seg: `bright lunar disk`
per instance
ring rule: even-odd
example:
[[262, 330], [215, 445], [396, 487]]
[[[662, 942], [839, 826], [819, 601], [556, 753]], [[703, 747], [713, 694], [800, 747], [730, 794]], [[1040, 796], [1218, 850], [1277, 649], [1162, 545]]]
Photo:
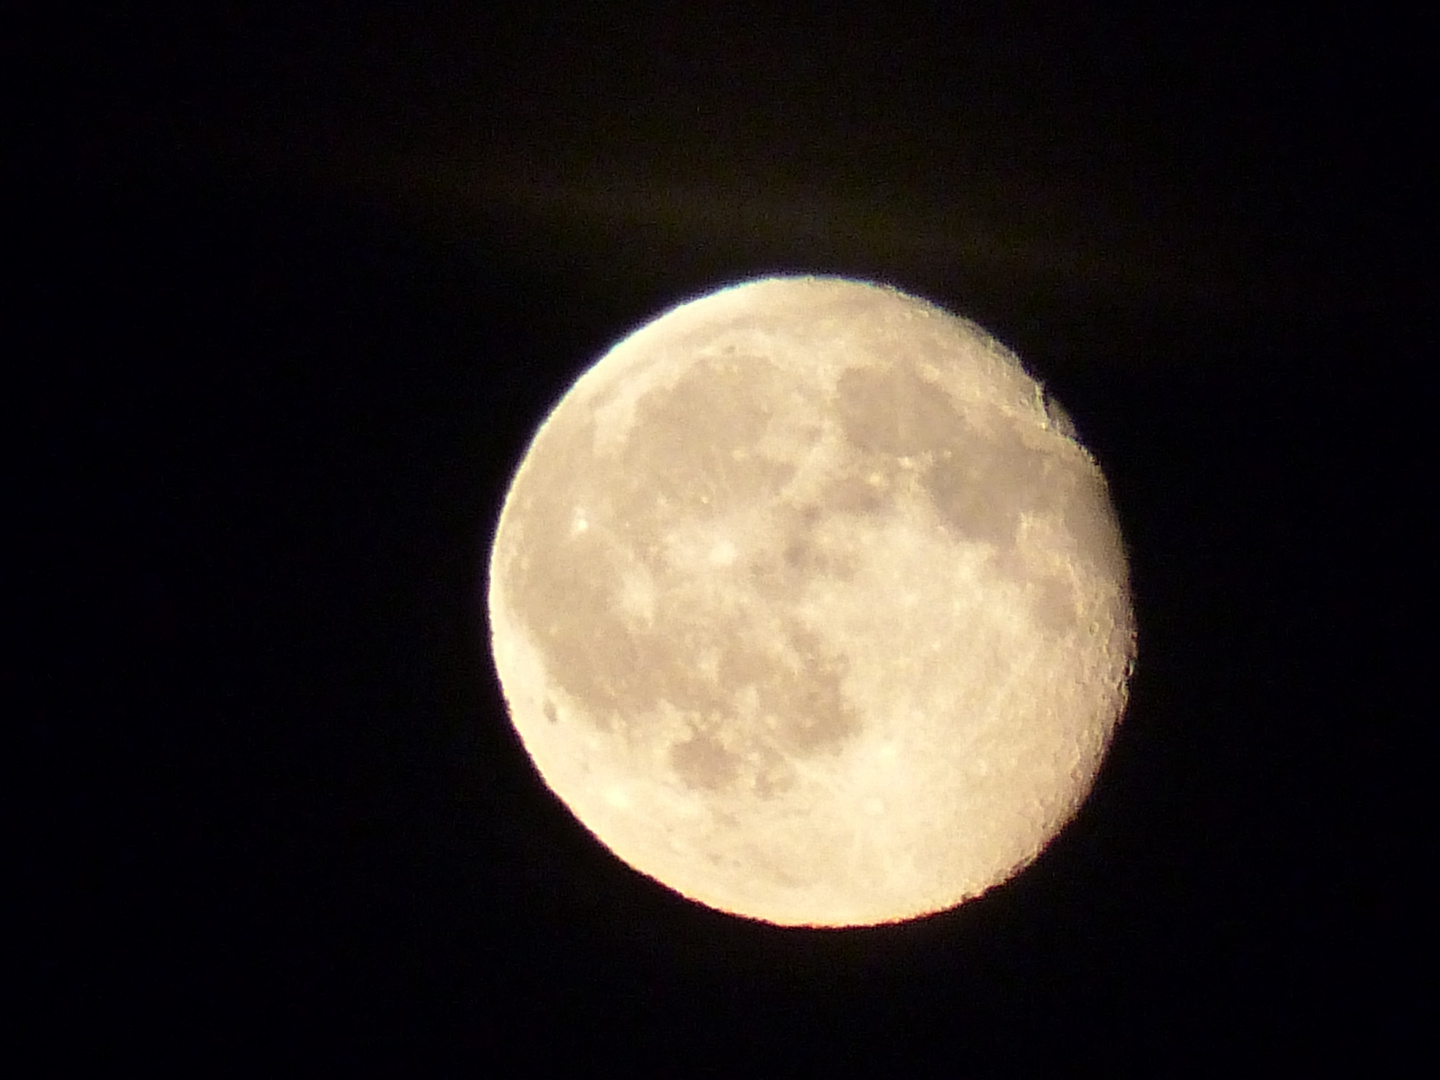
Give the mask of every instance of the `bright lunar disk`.
[[573, 385], [538, 431], [509, 489], [490, 557], [488, 607], [495, 661], [513, 722], [544, 781], [603, 843], [634, 868], [713, 908], [782, 925], [847, 926], [895, 921], [947, 909], [1006, 880], [1035, 858], [1085, 799], [1124, 705], [1135, 649], [1125, 553], [1103, 476], [1065, 418], [1014, 356], [975, 325], [892, 289], [830, 277], [753, 280], [680, 305], [621, 341]]

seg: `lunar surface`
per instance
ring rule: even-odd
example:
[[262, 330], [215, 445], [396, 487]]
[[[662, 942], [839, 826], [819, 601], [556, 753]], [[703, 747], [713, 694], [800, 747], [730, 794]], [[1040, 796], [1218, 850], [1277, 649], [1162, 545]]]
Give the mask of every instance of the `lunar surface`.
[[723, 911], [783, 925], [844, 926], [895, 921], [947, 909], [1008, 879], [1036, 857], [1085, 799], [1124, 705], [1135, 645], [1125, 552], [1103, 475], [1064, 415], [1010, 353], [974, 324], [889, 288], [844, 279], [795, 277], [741, 283], [675, 308], [620, 342], [573, 385], [540, 428], [512, 481], [491, 551], [487, 597], [494, 659], [514, 725], [542, 778], [585, 826], [622, 860], [687, 897]]

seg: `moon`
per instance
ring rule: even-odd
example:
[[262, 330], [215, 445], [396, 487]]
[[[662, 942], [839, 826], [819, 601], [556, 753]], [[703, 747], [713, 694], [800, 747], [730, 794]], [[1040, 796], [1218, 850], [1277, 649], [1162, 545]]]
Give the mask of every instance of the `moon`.
[[547, 786], [619, 859], [688, 898], [731, 914], [785, 926], [841, 927], [895, 922], [949, 909], [1006, 881], [1035, 859], [1085, 800], [1124, 707], [1136, 650], [1125, 548], [1103, 474], [1068, 419], [1013, 355], [977, 325], [889, 287], [834, 277], [774, 277], [733, 285], [673, 308], [618, 343], [573, 384], [535, 434], [508, 490], [490, 551], [487, 603], [493, 656], [513, 725]]

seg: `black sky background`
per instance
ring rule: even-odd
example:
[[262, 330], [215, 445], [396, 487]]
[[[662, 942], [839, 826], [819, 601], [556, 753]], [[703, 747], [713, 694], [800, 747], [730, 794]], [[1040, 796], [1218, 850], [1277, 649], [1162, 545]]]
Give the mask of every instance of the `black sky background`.
[[[45, 768], [21, 803], [22, 945], [25, 1025], [51, 1053], [104, 1063], [187, 1058], [209, 1070], [308, 1059], [412, 1073], [435, 1054], [483, 1074], [621, 1068], [674, 1075], [960, 1075], [1102, 1066], [1150, 1075], [1205, 1061], [1314, 1063], [1401, 1047], [1433, 998], [1412, 987], [1424, 949], [1400, 878], [1422, 816], [1408, 779], [1425, 710], [1402, 689], [1425, 566], [1400, 540], [1427, 488], [1414, 482], [1431, 326], [1423, 145], [1437, 118], [1420, 29], [1372, 8], [1291, 16], [916, 5], [894, 13], [818, 4], [709, 12], [551, 4], [503, 14], [482, 5], [153, 8], [63, 27], [38, 50], [60, 79], [24, 125], [58, 153], [15, 224], [34, 244], [16, 302], [22, 535], [17, 710]], [[481, 594], [488, 541], [510, 473], [552, 402], [611, 342], [670, 305], [722, 284], [770, 271], [839, 273], [886, 281], [975, 319], [1018, 352], [1064, 404], [1106, 470], [1131, 551], [1141, 648], [1130, 708], [1091, 799], [1064, 835], [1020, 878], [959, 910], [903, 926], [844, 932], [780, 931], [694, 907], [615, 861], [546, 793], [510, 729], [488, 653]]]

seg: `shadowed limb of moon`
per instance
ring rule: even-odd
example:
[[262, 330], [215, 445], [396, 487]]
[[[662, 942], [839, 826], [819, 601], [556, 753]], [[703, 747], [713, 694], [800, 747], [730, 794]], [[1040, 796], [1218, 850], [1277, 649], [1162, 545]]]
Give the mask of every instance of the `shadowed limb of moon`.
[[1124, 705], [1135, 645], [1125, 555], [1103, 477], [1068, 421], [1012, 356], [976, 326], [891, 289], [840, 279], [778, 277], [732, 287], [677, 307], [618, 344], [572, 386], [539, 430], [510, 487], [491, 554], [488, 598], [494, 656], [513, 721], [544, 780], [598, 838], [634, 867], [694, 899], [729, 912], [787, 925], [858, 925], [903, 919], [948, 908], [1005, 880], [1039, 854], [1084, 800]]

